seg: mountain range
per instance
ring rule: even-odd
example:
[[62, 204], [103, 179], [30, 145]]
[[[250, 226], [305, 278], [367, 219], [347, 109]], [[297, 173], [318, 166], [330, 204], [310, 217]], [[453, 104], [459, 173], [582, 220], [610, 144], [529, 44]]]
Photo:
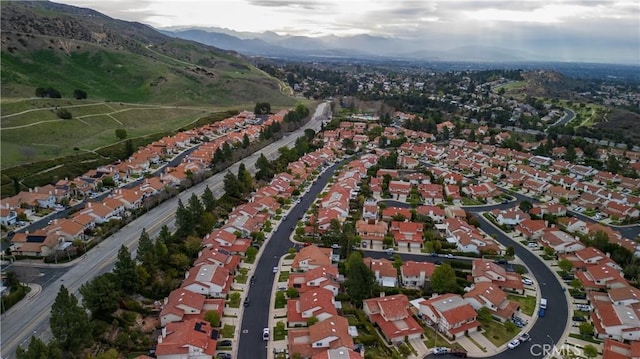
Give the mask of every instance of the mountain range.
[[272, 32], [253, 33], [249, 32], [239, 32], [223, 28], [194, 28], [174, 27], [158, 29], [163, 33], [169, 36], [195, 41], [227, 50], [232, 50], [250, 56], [284, 57], [333, 58], [356, 58], [406, 60], [445, 61], [509, 62], [528, 61], [547, 61], [547, 58], [522, 51], [481, 45], [472, 45], [447, 49], [429, 49], [420, 40], [389, 38], [367, 35], [358, 35], [342, 37], [332, 35], [321, 37], [282, 35]]

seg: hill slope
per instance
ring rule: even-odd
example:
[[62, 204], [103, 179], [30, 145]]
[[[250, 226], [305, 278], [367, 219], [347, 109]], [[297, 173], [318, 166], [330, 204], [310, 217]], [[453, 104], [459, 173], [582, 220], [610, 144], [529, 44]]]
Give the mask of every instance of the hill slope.
[[268, 101], [274, 104], [291, 104], [293, 100], [280, 93], [280, 86], [278, 82], [252, 66], [240, 55], [198, 43], [166, 36], [143, 24], [116, 20], [92, 10], [49, 2], [1, 2], [1, 38], [2, 92], [4, 97], [34, 97], [36, 87], [52, 87], [60, 91], [63, 97], [70, 97], [76, 88], [88, 92], [89, 98], [131, 102], [173, 104], [226, 105], [259, 101]]

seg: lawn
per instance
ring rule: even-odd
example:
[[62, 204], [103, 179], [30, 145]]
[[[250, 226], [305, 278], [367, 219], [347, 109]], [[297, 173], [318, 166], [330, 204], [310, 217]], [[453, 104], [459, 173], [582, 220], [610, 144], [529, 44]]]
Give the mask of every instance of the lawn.
[[278, 281], [281, 282], [288, 281], [290, 272], [288, 271], [281, 271], [279, 274], [279, 276]]
[[[284, 325], [276, 325], [273, 329], [274, 336], [273, 339], [275, 341], [280, 340], [284, 340], [287, 333], [287, 331]], [[281, 323], [283, 322], [278, 322]]]
[[234, 325], [224, 324], [224, 325], [220, 331], [220, 334], [225, 338], [232, 338], [234, 337], [235, 327]]
[[482, 333], [488, 340], [498, 347], [510, 341], [517, 333], [517, 331], [512, 332], [514, 333], [509, 333], [503, 324], [493, 320], [486, 322], [482, 322], [482, 328], [484, 329]]
[[430, 327], [425, 326], [424, 323], [420, 323], [425, 331], [425, 336], [427, 339], [423, 341], [428, 348], [441, 347], [445, 347], [455, 349], [464, 349], [462, 346], [455, 342], [450, 344], [444, 337], [440, 335], [436, 335], [435, 330]]
[[235, 277], [236, 282], [243, 284], [246, 284], [248, 275], [248, 269], [246, 268], [240, 268], [239, 271], [239, 275], [238, 273]]
[[536, 302], [536, 296], [528, 296], [524, 297], [515, 295], [508, 295], [507, 298], [512, 301], [520, 303], [520, 308], [523, 313], [529, 316], [532, 316], [535, 310]]
[[240, 306], [240, 304], [241, 296], [239, 292], [233, 292], [229, 295], [229, 299], [227, 302], [230, 308], [239, 308]]

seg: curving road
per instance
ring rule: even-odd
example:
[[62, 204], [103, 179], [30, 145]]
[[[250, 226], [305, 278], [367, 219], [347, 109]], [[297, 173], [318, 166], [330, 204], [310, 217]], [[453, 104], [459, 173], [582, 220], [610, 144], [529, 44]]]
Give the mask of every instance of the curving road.
[[[1, 335], [1, 357], [5, 359], [14, 359], [17, 346], [28, 343], [31, 336], [35, 335], [48, 342], [52, 338], [49, 326], [49, 318], [50, 308], [59, 290], [60, 286], [64, 284], [71, 293], [78, 295], [78, 291], [81, 285], [95, 277], [111, 270], [116, 259], [119, 248], [124, 244], [133, 253], [137, 247], [137, 242], [142, 228], [146, 228], [151, 237], [156, 237], [163, 225], [173, 228], [175, 220], [175, 211], [179, 198], [185, 203], [192, 194], [200, 195], [207, 184], [216, 196], [220, 196], [223, 192], [223, 180], [226, 170], [213, 176], [201, 183], [168, 200], [123, 228], [82, 257], [75, 266], [70, 267], [59, 279], [43, 288], [42, 292], [27, 302], [22, 301], [2, 316]], [[290, 147], [294, 145], [296, 138], [304, 134], [304, 130], [310, 128], [318, 132], [322, 123], [328, 119], [329, 108], [328, 103], [322, 103], [317, 107], [311, 120], [294, 132], [267, 146], [260, 151], [231, 166], [228, 170], [236, 173], [242, 161], [250, 172], [255, 173], [255, 163], [262, 152], [268, 159], [274, 159], [278, 157], [278, 148], [285, 146]]]
[[287, 217], [274, 232], [263, 251], [254, 271], [255, 284], [249, 287], [247, 296], [253, 304], [245, 308], [242, 318], [240, 337], [238, 341], [238, 358], [251, 358], [256, 359], [267, 358], [266, 343], [262, 338], [262, 329], [269, 326], [269, 309], [275, 275], [271, 269], [278, 265], [280, 257], [286, 254], [289, 248], [295, 246], [289, 239], [298, 221], [304, 214], [316, 197], [322, 190], [332, 176], [339, 164], [335, 164], [322, 173], [305, 194], [301, 197], [301, 201], [292, 208]]

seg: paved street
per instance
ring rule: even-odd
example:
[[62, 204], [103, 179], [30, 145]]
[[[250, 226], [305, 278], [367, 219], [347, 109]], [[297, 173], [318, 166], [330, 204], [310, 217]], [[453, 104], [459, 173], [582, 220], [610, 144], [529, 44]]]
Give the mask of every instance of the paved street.
[[248, 296], [252, 304], [244, 310], [240, 339], [238, 343], [238, 358], [267, 358], [267, 344], [262, 338], [262, 329], [269, 326], [269, 307], [272, 294], [273, 282], [277, 279], [272, 271], [273, 267], [278, 265], [280, 258], [294, 245], [289, 239], [292, 229], [303, 215], [315, 198], [322, 190], [335, 171], [337, 164], [326, 170], [310, 188], [308, 192], [303, 196], [300, 203], [293, 207], [287, 217], [273, 234], [264, 249], [255, 269], [255, 284], [249, 288]]
[[[5, 359], [15, 358], [15, 350], [18, 345], [27, 344], [32, 334], [36, 335], [47, 341], [51, 339], [48, 320], [51, 306], [62, 284], [68, 288], [70, 293], [78, 294], [79, 287], [87, 281], [112, 269], [119, 249], [121, 245], [127, 246], [131, 252], [135, 251], [142, 228], [146, 228], [147, 232], [154, 238], [158, 233], [164, 224], [173, 229], [175, 218], [175, 211], [179, 197], [185, 203], [193, 193], [200, 195], [207, 184], [217, 197], [223, 193], [223, 178], [227, 171], [224, 171], [211, 177], [205, 181], [183, 192], [179, 195], [163, 203], [146, 214], [140, 217], [100, 244], [85, 255], [63, 275], [46, 287], [21, 310], [10, 310], [2, 316], [1, 336], [2, 340], [1, 356]], [[328, 103], [322, 103], [317, 108], [311, 120], [304, 126], [288, 136], [263, 148], [259, 153], [255, 153], [242, 161], [250, 172], [255, 173], [255, 163], [261, 152], [269, 159], [274, 159], [279, 155], [277, 149], [283, 146], [291, 147], [299, 136], [303, 135], [305, 129], [310, 128], [319, 131], [322, 122], [326, 121], [329, 108]], [[228, 168], [232, 172], [237, 173], [239, 162]]]

